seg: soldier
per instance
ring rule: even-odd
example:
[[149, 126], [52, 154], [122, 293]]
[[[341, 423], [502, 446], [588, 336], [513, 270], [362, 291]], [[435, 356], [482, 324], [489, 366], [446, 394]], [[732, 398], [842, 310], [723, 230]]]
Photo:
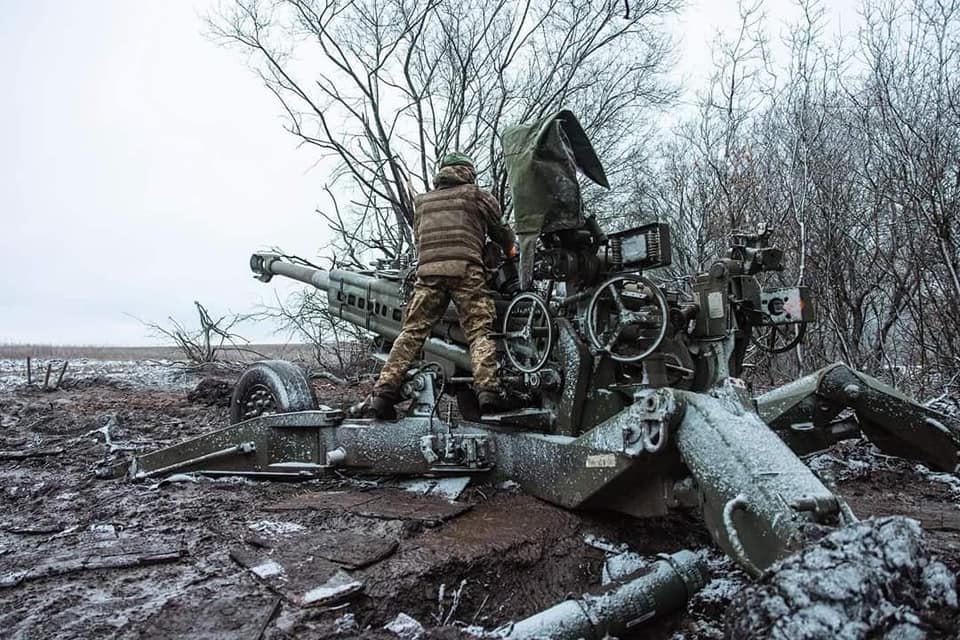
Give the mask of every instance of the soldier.
[[393, 345], [368, 404], [378, 419], [396, 419], [394, 406], [400, 399], [399, 388], [410, 365], [417, 356], [434, 325], [443, 315], [452, 298], [457, 310], [460, 324], [469, 342], [474, 381], [481, 413], [495, 412], [500, 407], [495, 345], [490, 336], [496, 315], [494, 303], [487, 285], [482, 253], [487, 235], [511, 257], [517, 253], [516, 236], [508, 224], [503, 221], [498, 201], [490, 194], [477, 186], [475, 168], [469, 157], [459, 153], [450, 153], [442, 158], [439, 170], [433, 181], [435, 190], [415, 197], [414, 235], [418, 254], [417, 282], [407, 308], [402, 330]]

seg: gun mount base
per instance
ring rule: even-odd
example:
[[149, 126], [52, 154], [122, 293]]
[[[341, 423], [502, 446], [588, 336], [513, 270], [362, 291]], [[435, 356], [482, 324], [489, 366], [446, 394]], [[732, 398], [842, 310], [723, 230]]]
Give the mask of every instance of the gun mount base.
[[714, 395], [678, 392], [686, 404], [686, 414], [677, 431], [677, 446], [698, 487], [704, 518], [714, 540], [747, 572], [756, 575], [775, 561], [798, 549], [805, 541], [805, 527], [811, 524], [847, 525], [852, 515], [838, 496], [834, 495], [790, 449], [757, 415], [745, 407], [733, 388], [721, 387], [714, 390]]
[[[872, 377], [838, 363], [756, 398], [759, 416], [796, 452], [802, 455], [824, 449], [840, 440], [863, 434], [885, 454], [921, 461], [939, 471], [957, 472], [960, 468], [960, 421], [924, 406], [902, 393]], [[842, 413], [848, 407], [855, 412], [856, 420], [842, 419]]]
[[262, 415], [168, 448], [135, 458], [130, 473], [133, 478], [142, 479], [178, 472], [249, 475], [260, 478], [312, 479], [338, 468], [364, 473], [430, 476], [469, 475], [492, 481], [513, 480], [532, 495], [564, 507], [609, 509], [641, 517], [665, 515], [672, 508], [688, 507], [692, 484], [714, 539], [744, 567], [755, 572], [798, 547], [804, 523], [841, 523], [845, 512], [836, 498], [755, 414], [745, 409], [735, 393], [717, 397], [668, 389], [637, 389], [626, 408], [577, 437], [523, 430], [494, 420], [479, 422], [440, 420], [435, 410], [435, 373], [425, 369], [414, 376], [416, 393], [407, 416], [396, 421], [350, 418], [331, 408]]

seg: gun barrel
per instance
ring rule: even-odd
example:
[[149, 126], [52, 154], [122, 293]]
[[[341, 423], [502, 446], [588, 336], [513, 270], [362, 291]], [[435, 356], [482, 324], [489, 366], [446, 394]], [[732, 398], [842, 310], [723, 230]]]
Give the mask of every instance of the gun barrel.
[[[404, 301], [399, 282], [350, 271], [338, 270], [329, 271], [290, 263], [275, 253], [264, 252], [252, 254], [249, 266], [259, 280], [269, 282], [274, 275], [284, 276], [315, 287], [326, 294], [331, 315], [374, 333], [389, 341], [395, 340], [402, 329]], [[465, 371], [471, 371], [471, 362], [465, 338], [457, 325], [443, 321], [433, 328], [433, 336], [425, 342], [423, 349], [428, 358], [444, 364], [448, 375], [454, 375], [450, 365]]]
[[329, 287], [329, 272], [324, 270], [285, 262], [280, 255], [272, 253], [254, 253], [250, 260], [250, 266], [257, 278], [267, 283], [275, 275], [281, 275], [313, 286], [326, 292]]

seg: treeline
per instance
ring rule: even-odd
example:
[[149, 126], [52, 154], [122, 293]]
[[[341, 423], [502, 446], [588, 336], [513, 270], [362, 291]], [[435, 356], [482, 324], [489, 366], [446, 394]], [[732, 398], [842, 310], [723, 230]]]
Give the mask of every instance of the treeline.
[[900, 3], [870, 0], [863, 7], [864, 22], [858, 33], [831, 42], [824, 36], [830, 16], [822, 3], [800, 1], [801, 21], [787, 30], [785, 63], [773, 66], [759, 7], [743, 9], [739, 33], [728, 34], [717, 48], [717, 65], [708, 88], [700, 94], [698, 115], [682, 126], [652, 167], [650, 180], [636, 194], [641, 209], [674, 223], [682, 262], [693, 271], [703, 267], [723, 246], [729, 231], [768, 221], [776, 228], [775, 240], [788, 251], [788, 270], [768, 282], [809, 285], [816, 295], [819, 318], [796, 357], [758, 363], [771, 383], [839, 359], [926, 397], [955, 386], [960, 365], [960, 35], [960, 2], [917, 0]]
[[[769, 284], [806, 284], [815, 290], [820, 318], [796, 354], [755, 363], [764, 382], [779, 382], [839, 359], [927, 397], [955, 384], [960, 365], [960, 230], [958, 224], [960, 117], [958, 38], [960, 0], [865, 0], [861, 28], [838, 41], [826, 31], [831, 19], [828, 2], [797, 0], [799, 19], [788, 25], [764, 21], [762, 3], [742, 7], [740, 29], [723, 35], [714, 47], [715, 68], [687, 121], [669, 131], [655, 131], [666, 104], [675, 112], [679, 93], [665, 81], [671, 50], [664, 21], [680, 7], [676, 0], [464, 0], [455, 4], [433, 0], [227, 0], [209, 22], [211, 33], [241, 51], [282, 106], [289, 132], [339, 167], [324, 186], [326, 201], [317, 211], [329, 221], [333, 235], [323, 254], [331, 264], [362, 267], [375, 255], [395, 256], [410, 251], [411, 194], [428, 188], [434, 160], [453, 148], [477, 158], [483, 184], [493, 189], [508, 212], [510, 204], [498, 134], [504, 126], [569, 108], [579, 115], [607, 167], [613, 190], [586, 190], [588, 209], [615, 221], [662, 219], [674, 225], [676, 275], [695, 273], [725, 250], [729, 232], [767, 222], [776, 227], [775, 241], [789, 252], [786, 272], [769, 276]], [[330, 337], [324, 310], [307, 291], [278, 312], [319, 345]], [[782, 44], [767, 34], [787, 33]]]

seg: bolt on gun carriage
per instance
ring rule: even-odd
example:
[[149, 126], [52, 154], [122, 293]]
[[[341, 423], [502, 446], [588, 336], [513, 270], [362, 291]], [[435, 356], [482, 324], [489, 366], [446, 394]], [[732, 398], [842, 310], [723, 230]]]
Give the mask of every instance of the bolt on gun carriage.
[[[690, 294], [657, 283], [651, 275], [671, 262], [670, 228], [661, 222], [605, 234], [595, 218], [584, 217], [576, 171], [606, 187], [602, 166], [571, 112], [561, 112], [537, 123], [507, 129], [503, 141], [522, 252], [519, 265], [499, 260], [489, 280], [496, 296], [501, 371], [517, 410], [481, 417], [472, 390], [468, 346], [452, 308], [423, 347], [423, 363], [410, 371], [401, 393], [412, 401], [405, 415], [395, 422], [348, 418], [341, 411], [319, 405], [302, 371], [286, 362], [255, 363], [239, 379], [231, 406], [232, 427], [135, 459], [132, 475], [142, 478], [178, 471], [291, 478], [315, 477], [335, 468], [377, 473], [473, 476], [517, 481], [527, 492], [568, 508], [606, 508], [642, 517], [661, 516], [673, 509], [700, 508], [712, 537], [740, 566], [755, 574], [802, 545], [807, 524], [839, 526], [857, 518], [797, 457], [863, 433], [886, 453], [918, 459], [938, 469], [956, 470], [960, 435], [956, 421], [924, 407], [870, 377], [838, 364], [753, 399], [740, 379], [748, 347], [780, 353], [796, 346], [816, 311], [805, 287], [763, 289], [757, 275], [781, 269], [783, 252], [770, 244], [770, 230], [735, 234], [727, 254], [694, 278]], [[261, 281], [282, 275], [324, 290], [332, 315], [368, 330], [389, 344], [400, 333], [411, 265], [382, 263], [370, 271], [321, 270], [291, 262], [273, 253], [256, 253], [249, 264]], [[462, 420], [441, 419], [436, 408], [440, 392], [456, 396]]]

